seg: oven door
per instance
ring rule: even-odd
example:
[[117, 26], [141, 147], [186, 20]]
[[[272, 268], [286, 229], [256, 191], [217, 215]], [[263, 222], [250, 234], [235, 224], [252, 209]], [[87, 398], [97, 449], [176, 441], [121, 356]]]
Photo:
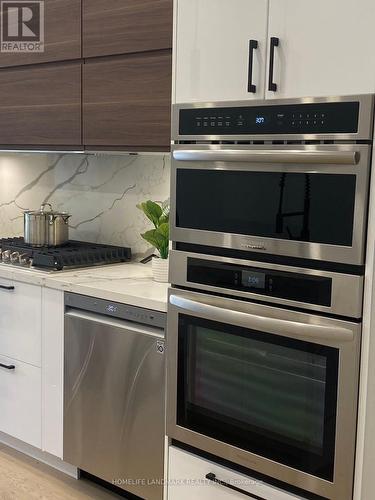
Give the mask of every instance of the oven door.
[[195, 145], [177, 145], [173, 151], [172, 186], [171, 234], [173, 242], [179, 242], [280, 255], [298, 258], [313, 259], [357, 265], [364, 263], [365, 227], [367, 212], [370, 156], [370, 145], [351, 145], [253, 145], [249, 146]]
[[169, 298], [168, 324], [168, 400], [167, 433], [171, 438], [217, 456], [297, 487], [331, 499], [347, 500], [352, 498], [360, 337], [359, 324], [230, 299], [179, 290], [171, 290]]

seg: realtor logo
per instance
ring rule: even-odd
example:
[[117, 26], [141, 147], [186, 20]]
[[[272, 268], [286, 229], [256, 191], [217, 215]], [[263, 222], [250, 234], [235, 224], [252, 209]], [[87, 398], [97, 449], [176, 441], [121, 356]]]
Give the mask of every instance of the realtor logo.
[[22, 1], [16, 0], [1, 0], [1, 43], [0, 52], [22, 53], [29, 52], [44, 52], [44, 0], [35, 1], [27, 0]]

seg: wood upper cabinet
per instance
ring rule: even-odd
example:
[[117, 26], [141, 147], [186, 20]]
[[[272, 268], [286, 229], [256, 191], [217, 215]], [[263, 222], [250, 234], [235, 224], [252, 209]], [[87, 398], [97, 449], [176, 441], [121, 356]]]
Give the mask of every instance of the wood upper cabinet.
[[44, 37], [45, 41], [44, 46], [44, 52], [22, 53], [10, 53], [0, 52], [0, 67], [26, 65], [47, 62], [77, 59], [81, 57], [81, 0], [44, 0], [44, 26], [45, 30]]
[[168, 150], [170, 146], [171, 67], [171, 51], [166, 51], [144, 53], [112, 58], [107, 60], [88, 61], [83, 67], [83, 143], [88, 146], [116, 147], [135, 149]]
[[90, 57], [148, 51], [172, 48], [172, 22], [173, 0], [83, 0], [83, 57]]
[[31, 67], [4, 69], [0, 71], [0, 144], [5, 145], [81, 145], [81, 63], [71, 63], [69, 64], [56, 64]]

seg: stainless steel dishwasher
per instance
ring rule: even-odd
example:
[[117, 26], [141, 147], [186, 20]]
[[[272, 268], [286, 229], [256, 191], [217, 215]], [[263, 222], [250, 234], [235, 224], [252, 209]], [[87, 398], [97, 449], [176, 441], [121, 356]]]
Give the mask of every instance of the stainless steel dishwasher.
[[64, 385], [64, 460], [89, 473], [120, 487], [125, 490], [148, 500], [161, 500], [163, 494], [165, 413], [164, 331], [166, 314], [70, 293], [65, 293]]

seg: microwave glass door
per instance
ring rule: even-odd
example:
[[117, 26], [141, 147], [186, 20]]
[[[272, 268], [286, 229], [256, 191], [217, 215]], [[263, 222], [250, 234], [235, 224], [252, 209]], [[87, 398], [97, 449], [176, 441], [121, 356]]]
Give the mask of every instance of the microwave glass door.
[[258, 331], [183, 314], [178, 314], [178, 353], [177, 424], [191, 430], [329, 481], [333, 480], [334, 466], [339, 350], [335, 348]]
[[192, 169], [181, 166], [176, 171], [176, 227], [181, 228], [268, 238], [345, 246], [352, 246], [356, 195], [356, 174], [287, 172], [258, 171], [207, 169]]

